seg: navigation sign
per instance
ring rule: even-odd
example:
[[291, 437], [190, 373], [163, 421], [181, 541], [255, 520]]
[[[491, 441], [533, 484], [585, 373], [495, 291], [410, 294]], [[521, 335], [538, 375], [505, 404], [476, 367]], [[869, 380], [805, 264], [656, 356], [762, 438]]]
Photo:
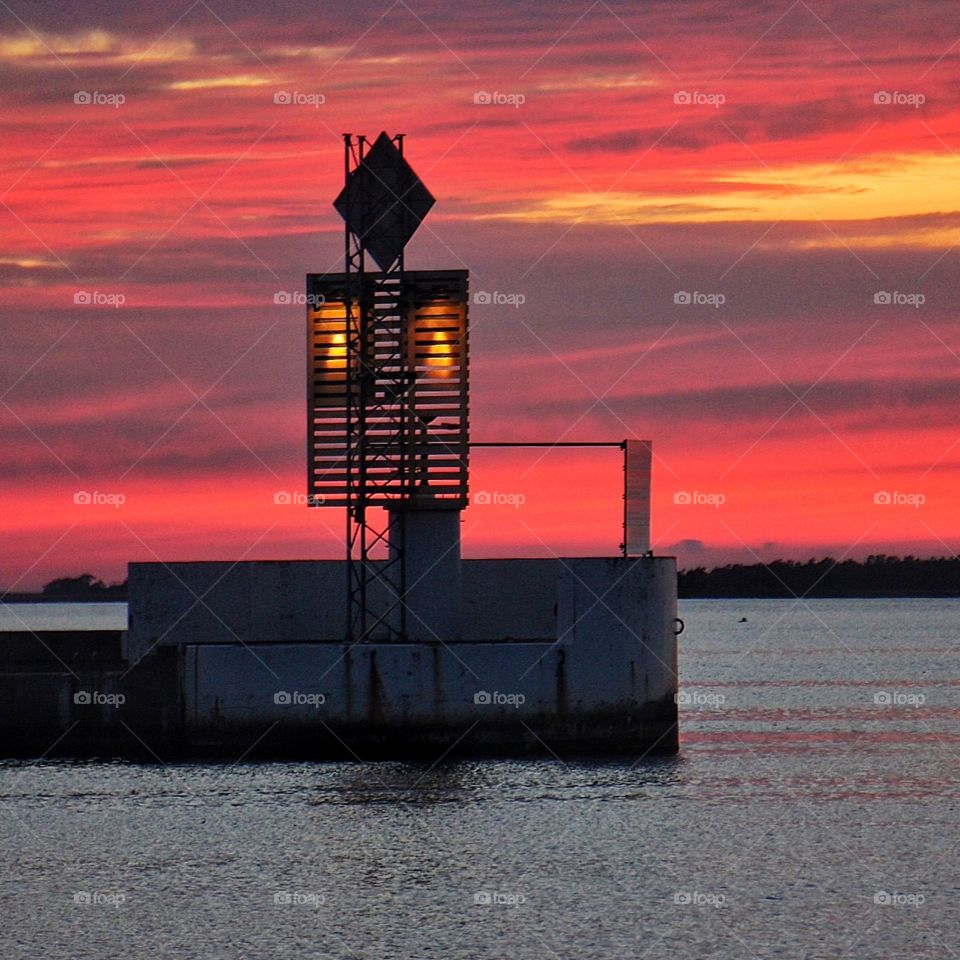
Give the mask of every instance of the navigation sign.
[[406, 245], [435, 201], [433, 197], [388, 135], [383, 131], [358, 166], [352, 171], [334, 205], [350, 230], [383, 271], [388, 271], [397, 261]]

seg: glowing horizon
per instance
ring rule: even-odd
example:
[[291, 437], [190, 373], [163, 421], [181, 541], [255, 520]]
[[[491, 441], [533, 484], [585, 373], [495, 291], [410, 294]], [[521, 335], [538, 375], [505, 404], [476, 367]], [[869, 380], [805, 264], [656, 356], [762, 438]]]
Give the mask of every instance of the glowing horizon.
[[[927, 0], [906, 26], [893, 9], [866, 18], [838, 5], [795, 4], [787, 12], [734, 2], [720, 19], [711, 4], [571, 4], [415, 8], [399, 0], [386, 8], [360, 1], [349, 19], [280, 2], [269, 15], [244, 6], [231, 16], [201, 4], [103, 15], [85, 1], [67, 11], [42, 3], [20, 21], [8, 11], [0, 51], [7, 136], [0, 151], [0, 293], [6, 342], [0, 381], [4, 516], [0, 589], [29, 589], [57, 576], [86, 572], [121, 580], [127, 560], [339, 557], [343, 515], [275, 503], [275, 494], [305, 490], [304, 274], [342, 270], [342, 227], [331, 205], [342, 181], [342, 131], [406, 133], [408, 158], [439, 201], [407, 250], [413, 269], [469, 268], [472, 292], [502, 295], [471, 304], [473, 440], [653, 440], [653, 535], [656, 548], [689, 563], [880, 552], [953, 555], [960, 535], [955, 499], [960, 443], [952, 407], [960, 382], [960, 326], [954, 312], [960, 220], [960, 144], [955, 91], [960, 51], [942, 32], [949, 5]], [[523, 493], [523, 508], [473, 506], [464, 514], [464, 555], [616, 554], [620, 505], [616, 453], [497, 454], [475, 453], [471, 489]], [[75, 503], [80, 491], [124, 495], [122, 506]], [[695, 492], [723, 495], [722, 506], [686, 504], [677, 495]], [[876, 501], [881, 493], [922, 494], [922, 505]]]

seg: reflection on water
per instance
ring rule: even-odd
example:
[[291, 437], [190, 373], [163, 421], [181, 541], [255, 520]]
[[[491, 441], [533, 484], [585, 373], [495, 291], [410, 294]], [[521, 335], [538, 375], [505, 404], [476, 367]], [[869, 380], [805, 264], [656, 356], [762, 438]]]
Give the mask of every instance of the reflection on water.
[[687, 601], [681, 661], [683, 748], [681, 757], [635, 762], [484, 761], [455, 763], [159, 765], [84, 762], [0, 763], [0, 892], [5, 922], [0, 929], [0, 956], [60, 958], [154, 957], [245, 958], [512, 958], [841, 957], [950, 956], [960, 915], [960, 879], [951, 847], [958, 800], [960, 666], [955, 647], [958, 601], [821, 601], [793, 605], [772, 601]]

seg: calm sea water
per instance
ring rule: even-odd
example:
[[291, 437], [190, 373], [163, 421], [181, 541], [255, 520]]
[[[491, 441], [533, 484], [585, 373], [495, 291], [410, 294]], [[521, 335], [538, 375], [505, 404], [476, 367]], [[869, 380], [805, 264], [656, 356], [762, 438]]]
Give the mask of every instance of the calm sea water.
[[434, 766], [406, 764], [308, 764], [143, 766], [117, 763], [0, 763], [0, 958], [377, 958], [841, 958], [951, 958], [960, 954], [960, 879], [956, 829], [960, 788], [960, 601], [836, 601], [797, 603], [770, 601], [689, 601], [682, 604], [682, 756], [634, 763], [473, 762]]
[[126, 630], [128, 625], [127, 604], [123, 602], [82, 603], [0, 603], [0, 632], [32, 630], [43, 631], [68, 630]]

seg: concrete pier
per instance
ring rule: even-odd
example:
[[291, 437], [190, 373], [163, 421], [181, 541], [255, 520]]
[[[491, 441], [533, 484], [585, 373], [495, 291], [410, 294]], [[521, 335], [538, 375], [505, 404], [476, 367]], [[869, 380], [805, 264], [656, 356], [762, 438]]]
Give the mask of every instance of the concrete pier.
[[[308, 755], [437, 756], [445, 750], [467, 753], [635, 753], [676, 751], [676, 571], [672, 558], [581, 559], [464, 561], [462, 565], [462, 618], [447, 632], [432, 631], [431, 639], [405, 643], [344, 644], [345, 610], [327, 586], [344, 582], [341, 562], [131, 565], [130, 625], [126, 652], [131, 662], [165, 648], [177, 649], [181, 672], [184, 744], [195, 751], [250, 744], [268, 728], [272, 750]], [[282, 600], [270, 587], [283, 582]]]
[[[17, 690], [16, 700], [0, 703], [0, 745], [6, 755], [115, 755], [147, 758], [204, 757], [234, 761], [240, 756], [362, 759], [480, 755], [589, 755], [671, 753], [677, 750], [676, 571], [672, 557], [463, 561], [462, 566], [462, 618], [456, 629], [414, 642], [345, 644], [344, 563], [333, 561], [131, 564], [128, 631], [112, 634], [113, 652], [92, 671], [82, 655], [73, 668], [31, 666], [32, 677], [0, 675], [0, 690]], [[10, 638], [0, 635], [4, 674], [13, 667]], [[86, 690], [100, 699], [92, 703], [76, 696]], [[21, 733], [36, 724], [28, 744]]]

